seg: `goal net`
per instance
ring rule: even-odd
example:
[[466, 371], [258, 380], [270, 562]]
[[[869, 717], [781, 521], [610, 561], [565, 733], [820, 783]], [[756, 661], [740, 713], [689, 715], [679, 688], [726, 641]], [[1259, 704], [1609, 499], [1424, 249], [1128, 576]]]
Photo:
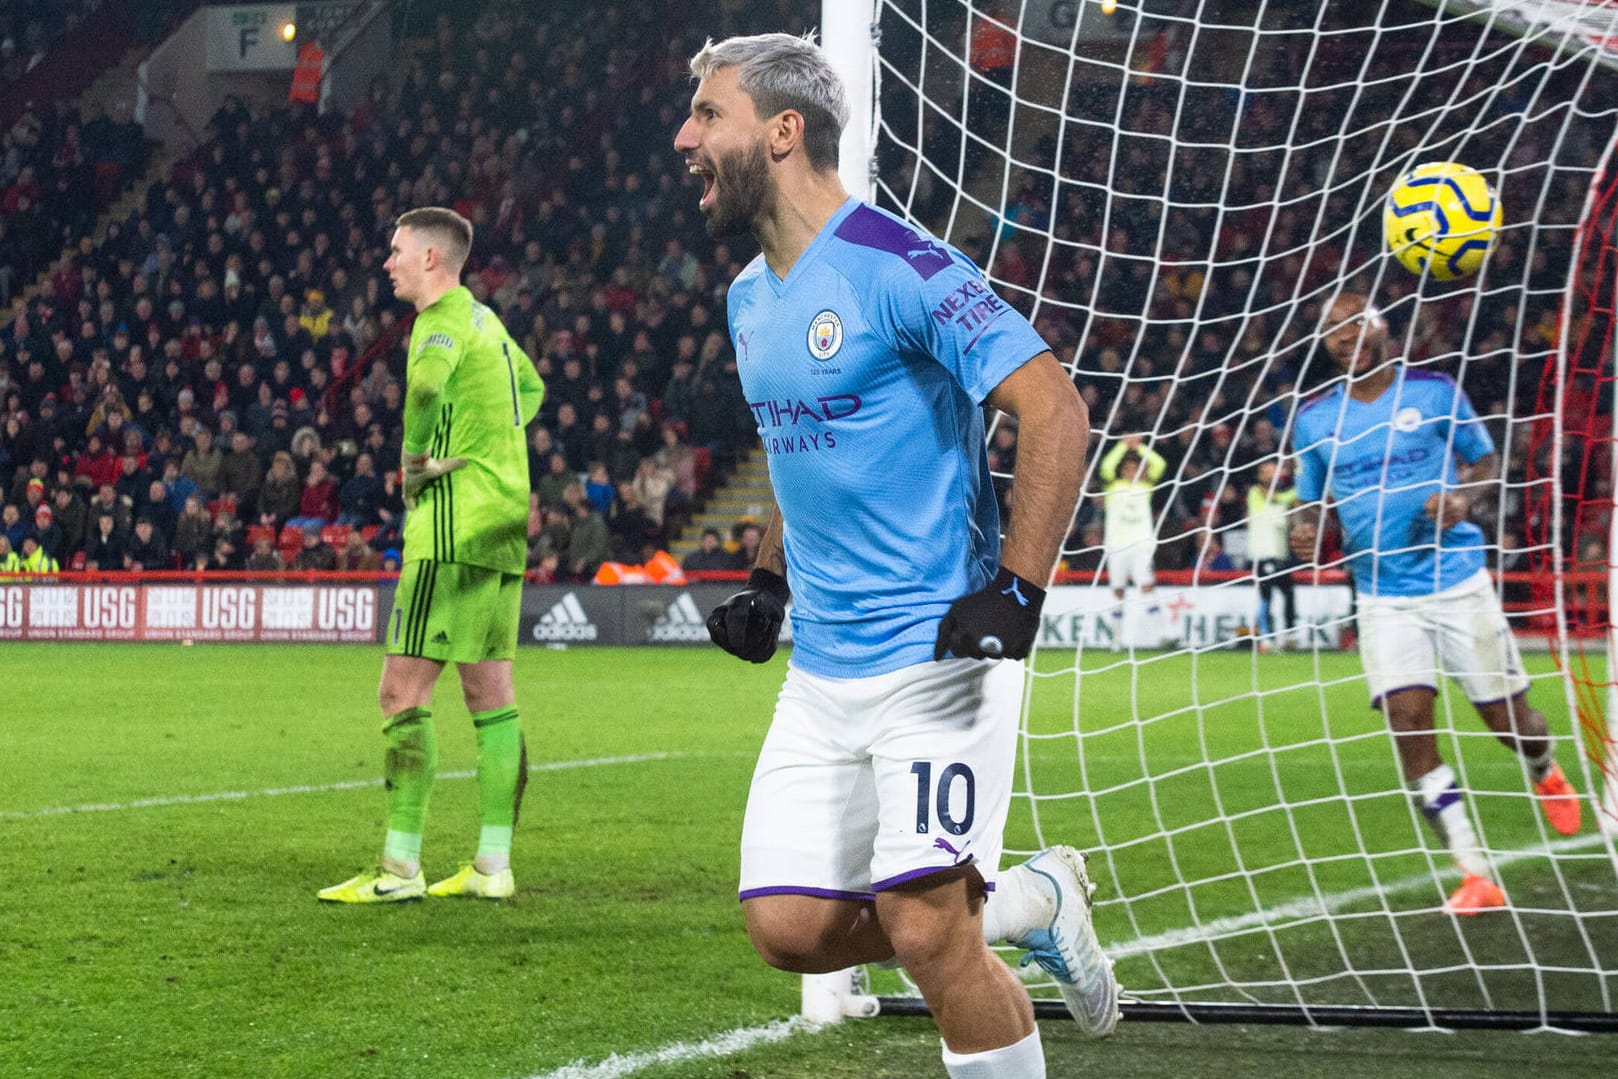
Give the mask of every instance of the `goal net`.
[[[1194, 1019], [1287, 1015], [1300, 1020], [1618, 1028], [1618, 882], [1609, 681], [1614, 299], [1617, 293], [1618, 4], [1553, 2], [1216, 3], [1206, 0], [859, 0], [827, 6], [827, 43], [872, 99], [871, 197], [962, 247], [1051, 342], [1088, 400], [1094, 432], [1084, 503], [1064, 548], [1025, 699], [1020, 788], [1007, 830], [1007, 863], [1054, 842], [1092, 851], [1097, 926], [1137, 1016], [1171, 1011]], [[1461, 877], [1407, 789], [1386, 717], [1371, 708], [1356, 641], [1355, 594], [1340, 547], [1326, 543], [1318, 571], [1268, 566], [1263, 577], [1293, 581], [1294, 618], [1277, 590], [1261, 602], [1249, 518], [1290, 488], [1291, 438], [1301, 404], [1338, 375], [1318, 341], [1324, 309], [1342, 291], [1371, 297], [1409, 369], [1453, 377], [1497, 446], [1500, 469], [1470, 511], [1486, 537], [1492, 581], [1525, 653], [1530, 702], [1548, 717], [1558, 763], [1581, 794], [1582, 828], [1564, 836], [1548, 825], [1522, 759], [1499, 743], [1448, 678], [1435, 701], [1438, 741], [1508, 906], [1468, 918], [1443, 909]], [[1450, 283], [1410, 273], [1384, 252], [1381, 207], [1396, 179], [1423, 162], [1460, 162], [1482, 172], [1504, 200], [1499, 242], [1478, 274]], [[1157, 588], [1114, 594], [1106, 549], [1103, 463], [1118, 445], [1130, 460], [1162, 459], [1151, 502]], [[990, 432], [991, 466], [1008, 486], [1017, 433], [1003, 416]], [[898, 975], [870, 972], [882, 1010], [907, 1008]], [[1048, 986], [1034, 984], [1042, 1012], [1060, 1008]]]

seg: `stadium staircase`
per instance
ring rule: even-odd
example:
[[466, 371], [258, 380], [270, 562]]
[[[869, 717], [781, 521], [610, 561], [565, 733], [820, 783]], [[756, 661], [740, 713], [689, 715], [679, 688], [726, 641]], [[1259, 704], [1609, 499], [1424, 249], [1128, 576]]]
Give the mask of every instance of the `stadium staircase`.
[[728, 543], [731, 537], [731, 530], [739, 522], [754, 521], [766, 526], [774, 508], [773, 493], [768, 479], [766, 455], [756, 445], [738, 463], [727, 479], [707, 500], [702, 511], [694, 515], [677, 540], [671, 544], [671, 553], [678, 561], [699, 547], [702, 533], [707, 528], [716, 528]]

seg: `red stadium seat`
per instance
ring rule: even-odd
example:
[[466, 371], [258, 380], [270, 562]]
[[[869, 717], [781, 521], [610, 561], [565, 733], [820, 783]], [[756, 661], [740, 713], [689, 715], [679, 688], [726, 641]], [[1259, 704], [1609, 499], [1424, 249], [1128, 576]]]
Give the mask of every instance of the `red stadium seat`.
[[276, 531], [273, 526], [261, 525], [254, 525], [247, 530], [246, 539], [248, 546], [254, 546], [261, 539], [269, 539], [273, 546], [276, 536]]
[[277, 546], [284, 560], [290, 563], [302, 546], [302, 530], [294, 526], [284, 526], [281, 531]]
[[350, 525], [332, 524], [323, 527], [321, 534], [322, 541], [332, 547], [339, 550], [346, 546], [351, 529]]
[[380, 530], [380, 526], [373, 524], [364, 526], [360, 529], [362, 537], [368, 545], [378, 532]]

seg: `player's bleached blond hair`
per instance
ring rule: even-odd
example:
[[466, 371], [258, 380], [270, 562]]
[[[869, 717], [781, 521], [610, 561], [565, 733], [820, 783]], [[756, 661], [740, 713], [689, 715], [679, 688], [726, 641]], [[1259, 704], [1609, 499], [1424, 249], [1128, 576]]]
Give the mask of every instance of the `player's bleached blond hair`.
[[473, 226], [469, 220], [454, 210], [446, 207], [422, 207], [407, 211], [396, 219], [396, 227], [407, 227], [428, 235], [441, 252], [450, 268], [458, 272], [469, 256], [473, 239]]
[[820, 172], [837, 169], [841, 134], [850, 114], [843, 83], [810, 32], [800, 37], [780, 32], [729, 38], [716, 43], [710, 38], [689, 62], [692, 75], [697, 81], [724, 67], [739, 68], [738, 87], [751, 98], [760, 117], [769, 117], [791, 109], [804, 118], [804, 145], [810, 165]]

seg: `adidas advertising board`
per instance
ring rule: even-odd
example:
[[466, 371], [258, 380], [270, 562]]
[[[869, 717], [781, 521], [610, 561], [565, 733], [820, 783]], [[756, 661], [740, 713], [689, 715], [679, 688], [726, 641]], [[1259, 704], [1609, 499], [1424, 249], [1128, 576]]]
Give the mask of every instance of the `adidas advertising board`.
[[622, 621], [617, 609], [620, 604], [593, 594], [595, 590], [585, 585], [574, 590], [544, 589], [548, 601], [534, 618], [529, 617], [535, 605], [530, 602], [531, 589], [525, 591], [522, 639], [543, 644], [569, 644], [616, 643], [611, 635], [603, 636], [603, 624], [613, 625]]
[[[650, 601], [655, 612], [654, 619], [645, 629], [645, 638], [648, 643], [708, 643], [711, 639], [705, 625], [706, 612], [700, 609], [689, 591], [682, 589], [676, 598], [666, 604]], [[643, 619], [649, 601], [642, 601], [640, 607]]]

